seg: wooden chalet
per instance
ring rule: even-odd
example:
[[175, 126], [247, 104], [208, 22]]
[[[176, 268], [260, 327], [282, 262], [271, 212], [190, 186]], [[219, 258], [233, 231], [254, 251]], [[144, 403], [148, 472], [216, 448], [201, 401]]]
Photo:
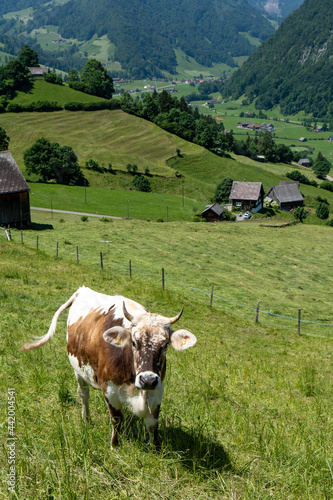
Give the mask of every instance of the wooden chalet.
[[30, 189], [10, 152], [11, 151], [0, 151], [0, 225], [23, 227], [31, 224], [30, 206], [29, 193]]
[[203, 211], [204, 212], [201, 212], [200, 216], [204, 218], [209, 222], [217, 222], [223, 220], [224, 211], [222, 207], [217, 203], [207, 205]]
[[263, 187], [261, 182], [246, 182], [234, 181], [232, 185], [231, 191], [229, 197], [231, 201], [231, 209], [237, 209], [252, 212], [258, 212], [263, 207], [264, 193]]
[[304, 199], [302, 195], [299, 190], [299, 182], [295, 181], [280, 181], [279, 185], [271, 188], [267, 195], [267, 199], [278, 202], [280, 209], [288, 211], [292, 210], [304, 204]]

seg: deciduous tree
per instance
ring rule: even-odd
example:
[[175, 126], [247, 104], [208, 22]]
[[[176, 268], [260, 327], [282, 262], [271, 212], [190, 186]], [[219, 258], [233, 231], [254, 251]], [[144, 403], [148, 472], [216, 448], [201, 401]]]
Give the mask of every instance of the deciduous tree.
[[28, 174], [36, 174], [42, 178], [43, 182], [46, 182], [55, 179], [57, 183], [71, 185], [82, 185], [84, 180], [78, 161], [77, 157], [73, 150], [70, 146], [61, 146], [55, 142], [51, 143], [47, 138], [43, 137], [35, 142], [24, 154], [24, 161], [26, 168]]

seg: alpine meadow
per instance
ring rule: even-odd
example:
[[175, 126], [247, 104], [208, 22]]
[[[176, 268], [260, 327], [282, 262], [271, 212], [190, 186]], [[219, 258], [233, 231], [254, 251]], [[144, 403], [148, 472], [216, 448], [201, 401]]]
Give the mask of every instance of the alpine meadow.
[[[121, 5], [114, 0], [2, 0], [0, 7], [0, 409], [0, 499], [34, 500], [328, 500], [333, 498], [333, 388], [332, 384], [333, 334], [332, 304], [333, 294], [333, 158], [332, 9], [329, 0], [206, 0], [200, 1], [124, 0]], [[71, 297], [82, 285], [107, 296], [122, 296], [102, 307], [81, 302], [80, 311], [64, 311]], [[123, 308], [123, 296], [142, 305], [150, 313], [143, 329], [129, 301]], [[39, 348], [24, 351], [22, 347], [52, 331], [57, 319], [54, 335]], [[90, 383], [89, 418], [85, 421], [87, 390]]]

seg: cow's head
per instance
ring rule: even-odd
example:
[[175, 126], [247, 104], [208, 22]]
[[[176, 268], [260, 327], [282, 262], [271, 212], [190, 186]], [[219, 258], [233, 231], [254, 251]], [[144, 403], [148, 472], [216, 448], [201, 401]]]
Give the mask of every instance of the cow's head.
[[104, 332], [103, 336], [104, 340], [112, 345], [123, 349], [128, 346], [132, 349], [133, 355], [135, 374], [135, 386], [140, 389], [147, 390], [154, 390], [160, 386], [165, 374], [166, 366], [165, 358], [169, 342], [175, 350], [183, 350], [193, 346], [196, 342], [196, 338], [193, 334], [186, 330], [171, 331], [171, 326], [178, 321], [182, 314], [183, 308], [177, 316], [171, 318], [167, 318], [159, 315], [146, 312], [134, 316], [128, 312], [123, 302], [123, 312], [125, 317], [132, 325], [128, 328], [117, 326], [113, 327]]

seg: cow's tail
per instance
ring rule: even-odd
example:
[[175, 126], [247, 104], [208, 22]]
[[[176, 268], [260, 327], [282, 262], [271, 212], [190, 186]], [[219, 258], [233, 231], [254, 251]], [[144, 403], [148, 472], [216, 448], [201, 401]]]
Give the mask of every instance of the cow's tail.
[[46, 343], [52, 338], [54, 334], [56, 329], [57, 321], [61, 313], [72, 305], [74, 301], [78, 294], [78, 292], [75, 292], [68, 301], [61, 306], [60, 307], [53, 316], [51, 324], [48, 331], [45, 335], [41, 337], [37, 337], [35, 341], [26, 344], [20, 348], [20, 351], [26, 351], [38, 348], [42, 346]]

